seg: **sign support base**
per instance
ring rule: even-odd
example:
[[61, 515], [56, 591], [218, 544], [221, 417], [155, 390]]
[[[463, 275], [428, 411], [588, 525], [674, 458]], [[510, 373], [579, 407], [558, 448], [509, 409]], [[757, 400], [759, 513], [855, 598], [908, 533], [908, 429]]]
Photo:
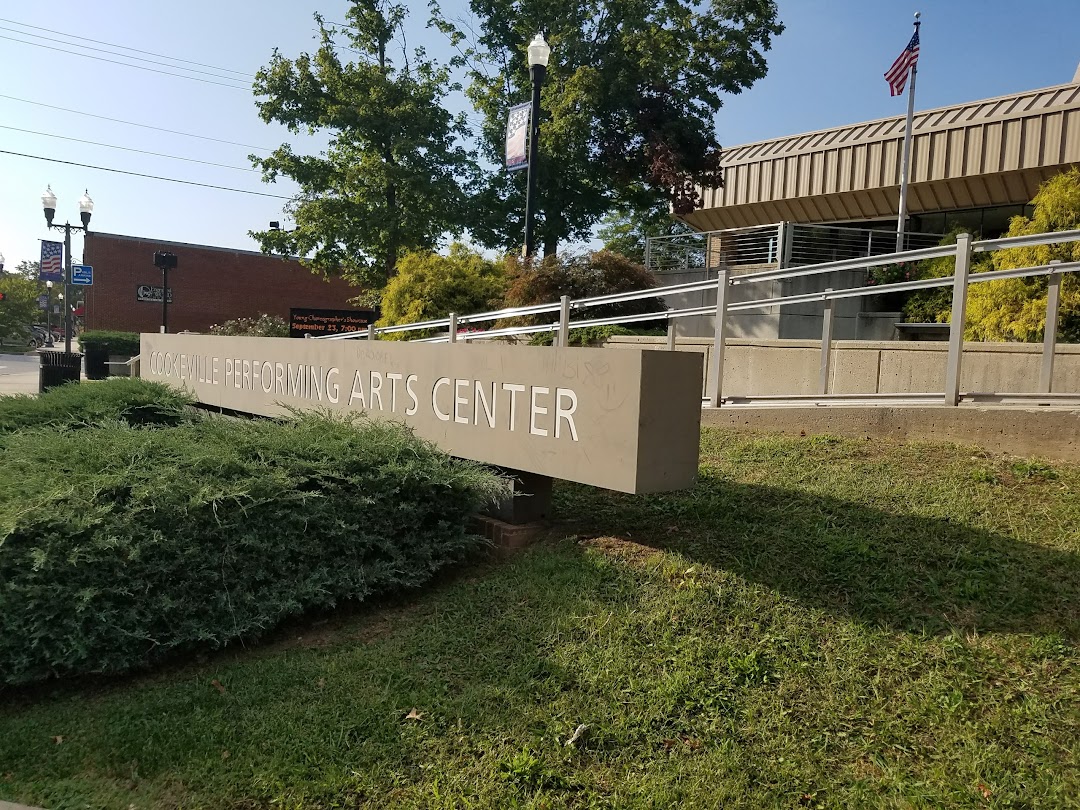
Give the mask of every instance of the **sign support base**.
[[506, 497], [484, 510], [484, 514], [512, 525], [521, 525], [549, 519], [552, 514], [552, 477], [520, 470], [500, 469], [499, 472], [511, 478]]

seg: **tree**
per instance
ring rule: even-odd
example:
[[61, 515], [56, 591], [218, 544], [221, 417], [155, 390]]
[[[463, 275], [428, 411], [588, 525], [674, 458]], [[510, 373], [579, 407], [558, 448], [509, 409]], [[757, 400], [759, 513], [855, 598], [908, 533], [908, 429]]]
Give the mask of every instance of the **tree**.
[[269, 65], [258, 72], [254, 85], [261, 119], [283, 124], [293, 132], [328, 132], [332, 139], [323, 156], [298, 155], [285, 143], [267, 158], [251, 158], [268, 182], [286, 175], [302, 188], [290, 206], [296, 229], [252, 233], [266, 252], [309, 256], [308, 265], [321, 272], [341, 275], [358, 284], [381, 287], [393, 274], [402, 251], [434, 248], [446, 232], [460, 232], [465, 214], [463, 183], [474, 168], [469, 154], [457, 141], [467, 133], [463, 117], [454, 118], [440, 102], [454, 88], [447, 69], [428, 59], [421, 48], [409, 53], [404, 43], [405, 7], [382, 0], [354, 0], [346, 16], [351, 27], [340, 32], [348, 36], [356, 61], [343, 61], [331, 37], [339, 31], [319, 19], [321, 42], [317, 52], [290, 60], [275, 51]]
[[[527, 41], [543, 28], [553, 49], [542, 99], [539, 238], [549, 256], [563, 239], [588, 237], [595, 223], [617, 203], [646, 210], [665, 200], [680, 214], [702, 204], [694, 184], [720, 184], [720, 148], [713, 123], [725, 93], [738, 93], [766, 74], [765, 52], [782, 29], [774, 0], [577, 0], [469, 0], [479, 30], [467, 54], [471, 60], [468, 95], [483, 116], [483, 150], [490, 160], [501, 165], [505, 117], [510, 104], [530, 97], [530, 80], [525, 56]], [[475, 218], [469, 229], [486, 245], [513, 248], [522, 242], [525, 172], [494, 171], [484, 178], [474, 203]], [[456, 25], [437, 15], [440, 26], [457, 42], [464, 38]]]
[[15, 266], [14, 274], [26, 279], [37, 282], [39, 278], [40, 266], [40, 261], [22, 260]]
[[597, 235], [603, 242], [604, 250], [622, 255], [640, 264], [645, 264], [646, 245], [649, 237], [673, 236], [682, 234], [693, 233], [693, 229], [671, 216], [665, 203], [646, 209], [625, 208], [610, 212], [603, 217]]
[[[965, 335], [970, 341], [1038, 341], [1042, 339], [1045, 326], [1048, 280], [1044, 277], [992, 281], [972, 285], [969, 294]], [[1074, 168], [1046, 180], [1032, 201], [1034, 210], [1031, 218], [1020, 216], [1012, 218], [1006, 237], [1080, 229], [1080, 169]], [[1044, 265], [1055, 259], [1063, 261], [1080, 261], [1080, 242], [999, 250], [992, 254], [993, 268], [999, 270]], [[1071, 342], [1080, 342], [1080, 281], [1073, 272], [1063, 275], [1060, 294], [1058, 339]]]
[[[380, 327], [446, 317], [451, 312], [463, 314], [474, 313], [500, 307], [507, 283], [505, 263], [489, 261], [460, 244], [453, 244], [448, 256], [427, 252], [406, 253], [399, 262], [399, 272], [388, 284], [382, 296]], [[435, 330], [387, 334], [387, 338], [413, 339], [433, 334]]]
[[19, 274], [2, 273], [0, 277], [0, 291], [3, 295], [0, 305], [0, 339], [20, 338], [31, 324], [36, 322], [39, 316], [37, 298], [40, 293], [37, 282], [28, 279]]

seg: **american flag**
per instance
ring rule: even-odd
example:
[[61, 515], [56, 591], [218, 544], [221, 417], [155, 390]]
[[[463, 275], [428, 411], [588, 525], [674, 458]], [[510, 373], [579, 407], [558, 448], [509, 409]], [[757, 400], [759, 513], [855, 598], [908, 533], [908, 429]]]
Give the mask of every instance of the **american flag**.
[[909, 69], [914, 68], [917, 62], [919, 54], [919, 33], [916, 29], [909, 43], [884, 76], [890, 86], [890, 96], [897, 96], [903, 93], [909, 73]]
[[41, 241], [39, 280], [45, 281], [62, 282], [62, 272], [63, 243], [59, 242]]
[[528, 163], [527, 150], [527, 134], [529, 126], [531, 104], [525, 103], [512, 107], [509, 111], [507, 121], [505, 144], [506, 152], [506, 170], [516, 170], [527, 168]]

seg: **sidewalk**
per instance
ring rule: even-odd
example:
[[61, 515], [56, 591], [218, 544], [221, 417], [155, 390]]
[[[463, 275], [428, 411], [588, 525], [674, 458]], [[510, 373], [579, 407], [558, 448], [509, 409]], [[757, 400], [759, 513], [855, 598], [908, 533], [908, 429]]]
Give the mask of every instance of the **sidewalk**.
[[[27, 355], [5, 354], [0, 354], [0, 395], [21, 394], [37, 394], [39, 385], [39, 368], [40, 362], [38, 357], [36, 353]], [[1, 803], [0, 810], [6, 810]]]

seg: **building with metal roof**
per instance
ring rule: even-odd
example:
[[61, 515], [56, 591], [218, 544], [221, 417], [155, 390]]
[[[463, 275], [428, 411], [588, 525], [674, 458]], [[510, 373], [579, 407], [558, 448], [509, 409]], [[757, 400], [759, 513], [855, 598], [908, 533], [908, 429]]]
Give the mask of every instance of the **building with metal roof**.
[[[1004, 230], [1010, 217], [1022, 212], [1042, 181], [1080, 161], [1080, 70], [1072, 83], [919, 112], [914, 115], [911, 171], [909, 181], [909, 230], [943, 234], [957, 223], [985, 233]], [[706, 231], [790, 221], [804, 223], [896, 223], [905, 116], [898, 116], [726, 148], [722, 160], [725, 182], [723, 188], [703, 189], [704, 206], [682, 218], [697, 230]]]

